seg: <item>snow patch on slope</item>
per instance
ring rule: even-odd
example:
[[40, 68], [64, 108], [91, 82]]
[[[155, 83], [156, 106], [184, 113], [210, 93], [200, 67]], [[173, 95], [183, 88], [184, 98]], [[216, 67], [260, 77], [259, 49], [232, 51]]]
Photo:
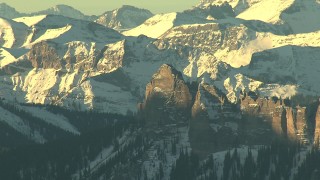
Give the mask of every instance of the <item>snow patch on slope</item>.
[[61, 28], [53, 29], [47, 29], [45, 33], [33, 42], [32, 44], [35, 44], [42, 41], [47, 40], [55, 39], [59, 37], [70, 30], [73, 27], [69, 25], [66, 26]]
[[9, 52], [5, 49], [4, 48], [0, 48], [0, 69], [7, 65], [12, 63], [16, 61], [17, 61], [15, 57]]
[[14, 21], [23, 23], [29, 27], [30, 27], [38, 23], [43, 20], [43, 19], [47, 17], [47, 15], [39, 15], [37, 16], [31, 16], [21, 17], [13, 19]]
[[77, 135], [80, 135], [80, 133], [78, 129], [76, 128], [71, 124], [69, 122], [67, 118], [61, 115], [52, 113], [42, 108], [34, 107], [30, 107], [24, 106], [23, 109], [24, 110], [30, 113], [34, 116], [39, 118], [50, 124], [51, 124], [68, 132], [70, 132]]
[[297, 94], [298, 94], [299, 89], [298, 89], [297, 85], [285, 85], [273, 84], [269, 84], [260, 88], [259, 89], [259, 94], [263, 97], [280, 97], [283, 99], [289, 98], [294, 96]]
[[281, 22], [280, 16], [283, 11], [292, 5], [295, 1], [296, 0], [264, 0], [257, 3], [255, 4], [237, 16], [237, 18], [248, 20], [258, 20], [270, 23], [277, 23]]
[[234, 76], [232, 76], [226, 79], [223, 83], [223, 85], [227, 92], [226, 95], [230, 102], [236, 103], [237, 101], [237, 97], [239, 97], [240, 91], [244, 92], [252, 91], [256, 91], [263, 83], [259, 81], [256, 81], [241, 74], [237, 74]]
[[11, 127], [23, 135], [38, 143], [42, 143], [46, 142], [46, 141], [42, 135], [37, 131], [36, 130], [32, 130], [21, 118], [14, 114], [0, 107], [0, 112], [1, 116], [0, 117], [0, 121], [2, 121], [6, 123]]
[[174, 20], [176, 19], [177, 15], [177, 13], [169, 13], [167, 14], [159, 14], [152, 17], [147, 20], [141, 25], [128, 31], [123, 32], [124, 35], [129, 36], [137, 36], [142, 35], [142, 34], [152, 38], [157, 38], [163, 34], [168, 30], [174, 26]]
[[53, 69], [42, 69], [36, 70], [38, 69], [33, 69], [33, 70], [29, 72], [27, 76], [25, 77], [23, 87], [23, 91], [27, 92], [26, 98], [28, 103], [34, 103], [45, 104], [46, 101], [51, 100], [50, 97], [57, 93], [57, 88], [55, 88], [55, 86], [57, 82], [58, 77], [57, 76], [57, 71]]
[[286, 36], [280, 35], [275, 35], [271, 33], [264, 33], [256, 32], [256, 38], [248, 41], [243, 44], [239, 49], [231, 51], [227, 48], [216, 51], [214, 55], [218, 59], [229, 64], [233, 67], [238, 68], [242, 66], [248, 66], [251, 61], [252, 55], [255, 53], [264, 51], [270, 49], [291, 45], [304, 47], [309, 46], [316, 47], [320, 47], [320, 31], [308, 33], [298, 34], [294, 34]]
[[27, 25], [26, 27], [23, 23], [19, 23], [8, 19], [1, 18], [0, 16], [0, 46], [7, 48], [9, 48], [16, 47], [22, 44], [27, 34]]

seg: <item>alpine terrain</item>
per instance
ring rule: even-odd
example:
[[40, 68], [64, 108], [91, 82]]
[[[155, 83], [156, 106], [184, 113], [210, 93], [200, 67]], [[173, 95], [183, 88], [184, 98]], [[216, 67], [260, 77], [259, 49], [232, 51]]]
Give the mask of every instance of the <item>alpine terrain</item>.
[[68, 5], [58, 5], [42, 11], [31, 13], [20, 13], [5, 3], [0, 4], [0, 179], [17, 179], [98, 180], [102, 179], [141, 180], [320, 180], [320, 80], [320, 0], [202, 0], [193, 7], [181, 12], [154, 14], [148, 10], [126, 5], [100, 15], [88, 16]]

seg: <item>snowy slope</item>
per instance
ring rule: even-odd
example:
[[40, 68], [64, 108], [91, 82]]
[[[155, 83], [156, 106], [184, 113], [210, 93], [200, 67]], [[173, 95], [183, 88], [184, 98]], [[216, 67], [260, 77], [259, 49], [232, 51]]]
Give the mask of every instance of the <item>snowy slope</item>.
[[220, 50], [215, 53], [215, 56], [218, 58], [234, 67], [246, 66], [250, 63], [252, 55], [257, 52], [260, 52], [265, 50], [284, 46], [289, 45], [301, 46], [303, 47], [308, 46], [319, 47], [320, 45], [319, 41], [320, 37], [320, 32], [318, 31], [316, 32], [307, 33], [301, 34], [296, 34], [285, 36], [275, 35], [271, 33], [256, 33], [256, 38], [246, 42], [242, 47], [237, 50], [233, 51], [224, 50]]
[[46, 15], [40, 15], [36, 16], [29, 16], [21, 17], [13, 19], [13, 20], [17, 22], [21, 22], [25, 24], [29, 27], [30, 27], [36, 24], [48, 16]]
[[41, 108], [35, 107], [28, 107], [24, 106], [20, 108], [30, 113], [34, 116], [43, 120], [48, 123], [53, 125], [66, 131], [78, 135], [80, 134], [79, 130], [76, 128], [71, 124], [69, 122], [67, 118], [61, 115], [52, 113]]
[[6, 123], [20, 133], [25, 136], [38, 143], [43, 143], [46, 141], [42, 135], [37, 131], [30, 128], [27, 123], [24, 122], [21, 118], [14, 114], [0, 107], [0, 112], [1, 116], [0, 117], [0, 121], [2, 121]]
[[[293, 83], [299, 85], [299, 87], [314, 93], [315, 94], [319, 94], [320, 87], [317, 81], [316, 77], [319, 72], [318, 68], [320, 64], [319, 57], [319, 47], [310, 47], [288, 46], [276, 48], [259, 53], [255, 54], [248, 68], [248, 74], [257, 79], [260, 79], [267, 82], [283, 84], [288, 83]], [[265, 76], [266, 73], [269, 76]]]
[[177, 13], [169, 13], [167, 14], [159, 14], [154, 16], [147, 20], [141, 25], [128, 31], [123, 32], [124, 35], [129, 36], [138, 36], [142, 34], [152, 38], [156, 38], [160, 36], [166, 32], [168, 30], [174, 26], [174, 20], [176, 19], [177, 15]]
[[4, 48], [0, 48], [0, 69], [5, 66], [11, 63], [16, 61], [16, 58], [9, 52], [5, 49]]
[[66, 43], [72, 41], [97, 42], [104, 43], [111, 41], [121, 38], [121, 35], [115, 31], [104, 27], [103, 26], [93, 22], [78, 20], [73, 19], [64, 17], [63, 16], [47, 15], [47, 16], [36, 24], [35, 23], [36, 31], [37, 32], [33, 32], [34, 39], [32, 43], [33, 43], [49, 39], [54, 39], [55, 42], [60, 43]]
[[127, 31], [123, 32], [124, 35], [129, 36], [134, 36], [145, 35], [152, 38], [158, 38], [170, 29], [176, 26], [178, 26], [186, 24], [194, 24], [210, 22], [209, 20], [208, 20], [204, 17], [199, 16], [192, 11], [186, 11], [182, 12], [176, 13], [158, 14], [152, 17], [147, 20], [141, 25], [137, 27]]
[[17, 47], [21, 46], [23, 44], [24, 40], [27, 35], [27, 32], [28, 28], [25, 24], [13, 21], [8, 19], [2, 18], [0, 16], [0, 46], [8, 48]]
[[[6, 43], [6, 47], [11, 47], [15, 38], [19, 38], [19, 40], [23, 41], [23, 46], [28, 48], [32, 45], [42, 41], [51, 40], [57, 43], [65, 43], [73, 41], [95, 42], [104, 44], [108, 42], [112, 42], [121, 38], [121, 34], [113, 30], [93, 22], [81, 20], [78, 20], [62, 16], [52, 15], [41, 15], [37, 16], [32, 16], [16, 18], [10, 23], [5, 20], [0, 22], [4, 24], [3, 27], [4, 31], [8, 31], [6, 34], [5, 39], [8, 39]], [[17, 35], [10, 33], [12, 29], [17, 31], [23, 28], [29, 30], [24, 33], [21, 32], [16, 34]], [[14, 24], [16, 28], [11, 28]], [[24, 35], [22, 39], [21, 35]]]
[[315, 31], [319, 31], [320, 27], [320, 18], [316, 18], [320, 16], [320, 2], [316, 0], [310, 0], [306, 1], [300, 0], [295, 0], [294, 4], [289, 8], [281, 14], [281, 18], [284, 22], [290, 26], [294, 33], [306, 33]]
[[237, 16], [237, 18], [248, 20], [258, 20], [269, 23], [274, 24], [284, 24], [288, 25], [295, 34], [300, 33], [304, 33], [311, 32], [319, 30], [320, 26], [319, 27], [320, 22], [319, 18], [315, 18], [320, 16], [319, 10], [320, 6], [320, 2], [316, 0], [310, 0], [306, 1], [302, 0], [261, 0], [255, 3]]
[[255, 4], [237, 16], [239, 18], [247, 20], [258, 20], [270, 23], [280, 23], [281, 21], [280, 17], [281, 13], [292, 5], [295, 1], [296, 0], [263, 0], [258, 3]]

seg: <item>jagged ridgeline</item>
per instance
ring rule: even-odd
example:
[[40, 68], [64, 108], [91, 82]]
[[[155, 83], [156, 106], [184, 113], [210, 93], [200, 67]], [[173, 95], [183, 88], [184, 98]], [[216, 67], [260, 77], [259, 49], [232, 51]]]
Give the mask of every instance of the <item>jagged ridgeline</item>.
[[[219, 91], [215, 86], [204, 82], [190, 84], [184, 81], [180, 73], [170, 65], [163, 65], [152, 77], [151, 83], [147, 84], [144, 104], [139, 104], [139, 115], [148, 125], [154, 128], [158, 128], [166, 125], [183, 123], [188, 124], [190, 129], [189, 136], [192, 148], [194, 152], [200, 151], [198, 155], [203, 154], [205, 158], [208, 153], [229, 148], [235, 145], [244, 144], [252, 145], [259, 144], [270, 144], [273, 140], [278, 139], [309, 145], [316, 141], [319, 134], [319, 102], [315, 99], [309, 101], [305, 106], [301, 106], [295, 103], [299, 97], [292, 98], [292, 100], [273, 97], [262, 97], [252, 91], [240, 93], [238, 102], [232, 104], [223, 92]], [[218, 137], [224, 137], [222, 140]]]

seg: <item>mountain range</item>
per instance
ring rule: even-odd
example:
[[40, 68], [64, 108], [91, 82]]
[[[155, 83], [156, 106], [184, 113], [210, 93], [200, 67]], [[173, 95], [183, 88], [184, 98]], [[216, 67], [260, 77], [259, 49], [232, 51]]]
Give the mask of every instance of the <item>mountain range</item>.
[[[178, 167], [179, 157], [192, 151], [203, 161], [217, 156], [219, 163], [228, 149], [239, 146], [243, 157], [252, 148], [252, 153], [265, 152], [261, 145], [274, 145], [272, 140], [276, 139], [288, 143], [296, 142], [304, 147], [302, 154], [306, 154], [310, 148], [318, 143], [320, 128], [320, 108], [319, 104], [320, 84], [317, 78], [320, 65], [320, 18], [320, 3], [316, 0], [201, 0], [195, 7], [181, 12], [153, 14], [148, 10], [126, 5], [98, 16], [88, 16], [73, 8], [65, 5], [58, 5], [49, 9], [29, 14], [19, 12], [4, 3], [0, 4], [0, 123], [2, 143], [0, 145], [0, 161], [2, 151], [19, 154], [19, 148], [32, 144], [41, 155], [41, 147], [58, 147], [49, 143], [65, 144], [70, 141], [58, 141], [66, 137], [74, 139], [74, 147], [78, 147], [82, 162], [73, 162], [70, 157], [69, 168], [55, 170], [63, 172], [53, 179], [100, 179], [110, 177], [124, 179], [131, 177], [138, 179], [154, 179], [161, 176], [161, 179], [178, 179]], [[38, 175], [27, 165], [21, 169], [13, 165], [13, 175], [8, 172], [5, 177], [18, 177], [29, 176], [39, 180], [55, 174], [49, 167], [44, 171], [48, 174], [41, 174], [41, 168], [37, 168]], [[113, 131], [107, 138], [91, 144], [87, 138], [103, 134], [104, 130]], [[137, 158], [138, 166], [133, 166], [130, 162], [119, 163], [118, 156]], [[204, 171], [200, 171], [188, 177], [195, 180], [205, 176]], [[216, 177], [223, 177], [223, 167], [215, 167]], [[291, 178], [301, 176], [298, 171], [289, 173]], [[51, 164], [55, 160], [49, 158], [42, 163]], [[317, 178], [316, 169], [308, 174]], [[300, 165], [296, 163], [292, 168], [299, 169]], [[119, 168], [107, 169], [111, 164]], [[239, 169], [234, 168], [236, 173], [241, 174]], [[18, 150], [11, 152], [12, 147]]]

